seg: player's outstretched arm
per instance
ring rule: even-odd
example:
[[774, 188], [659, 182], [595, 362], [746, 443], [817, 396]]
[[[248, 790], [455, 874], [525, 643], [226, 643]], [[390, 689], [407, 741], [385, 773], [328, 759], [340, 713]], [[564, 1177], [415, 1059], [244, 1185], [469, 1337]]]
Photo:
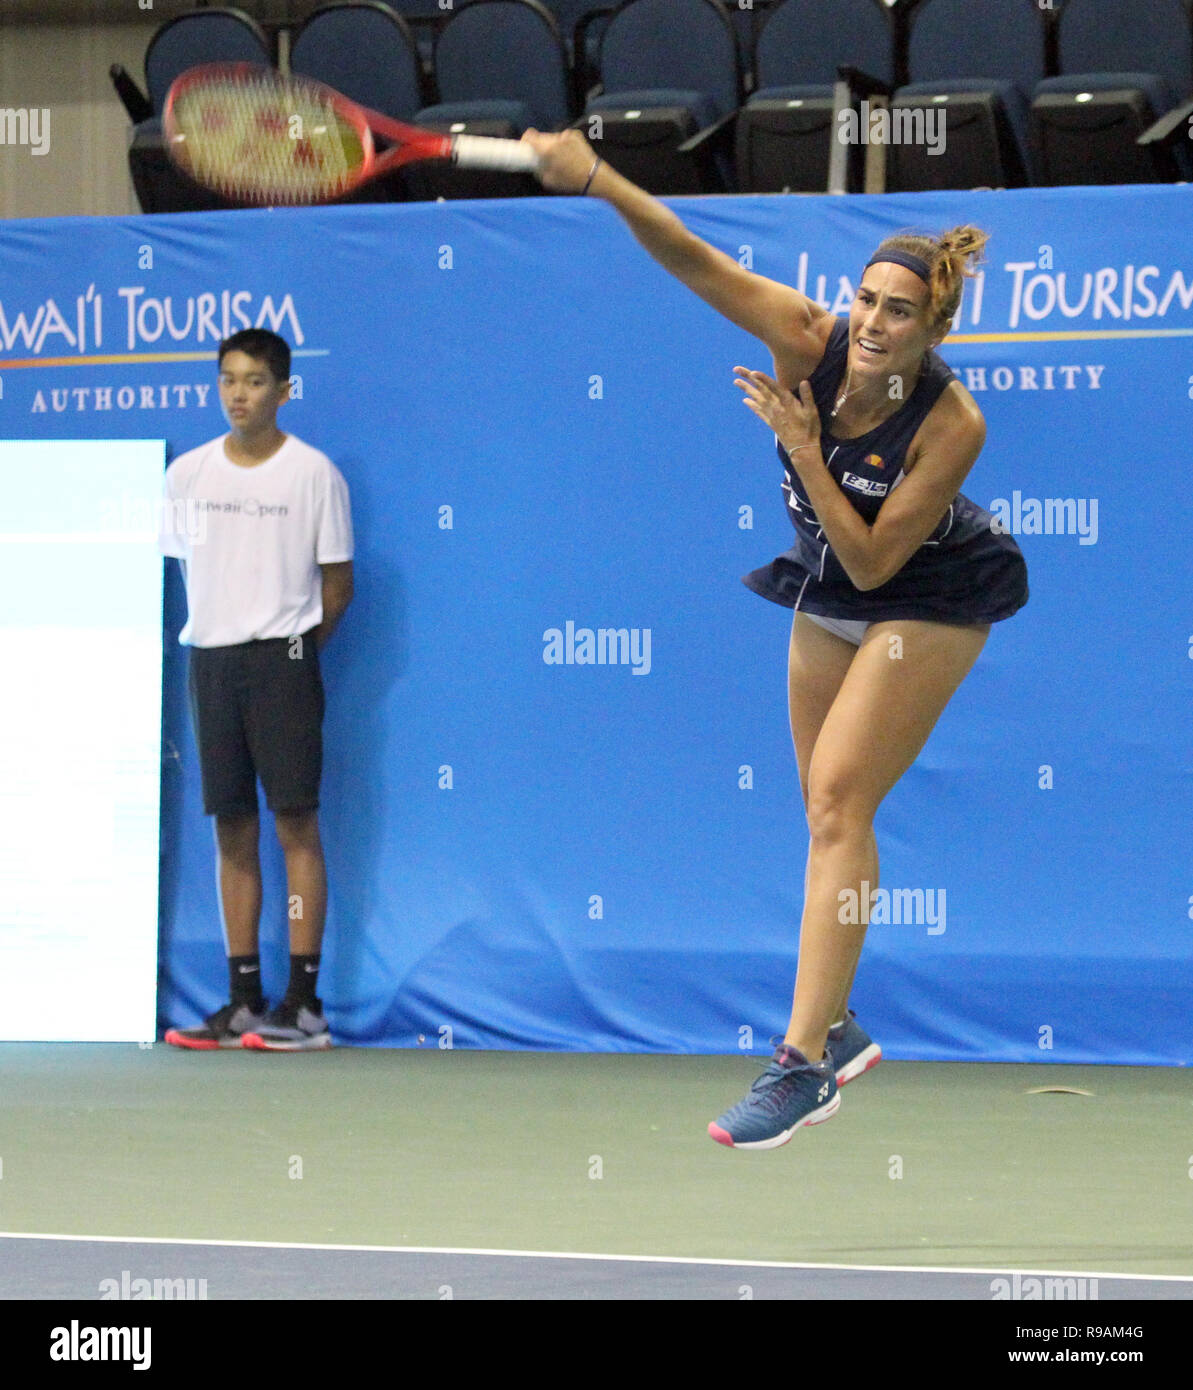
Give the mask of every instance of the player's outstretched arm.
[[[748, 271], [730, 257], [689, 231], [678, 217], [658, 199], [623, 177], [602, 160], [588, 188], [589, 195], [603, 198], [623, 217], [635, 237], [650, 255], [721, 314], [765, 343], [777, 357], [819, 360], [824, 348], [823, 336], [814, 330], [826, 311], [792, 287]], [[550, 191], [580, 194], [587, 184], [599, 155], [578, 130], [546, 135], [530, 129], [522, 136], [540, 156], [539, 180]]]

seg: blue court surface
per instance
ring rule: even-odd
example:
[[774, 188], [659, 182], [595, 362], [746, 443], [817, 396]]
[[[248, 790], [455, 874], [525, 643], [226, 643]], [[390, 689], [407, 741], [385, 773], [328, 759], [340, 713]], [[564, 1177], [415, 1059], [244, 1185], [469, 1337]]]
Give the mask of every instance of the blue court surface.
[[0, 1236], [0, 1298], [75, 1301], [125, 1299], [154, 1301], [293, 1299], [706, 1300], [1004, 1300], [1039, 1302], [1066, 1300], [1193, 1300], [1193, 1279], [1136, 1277], [1110, 1273], [828, 1265], [548, 1252], [118, 1239], [27, 1234]]

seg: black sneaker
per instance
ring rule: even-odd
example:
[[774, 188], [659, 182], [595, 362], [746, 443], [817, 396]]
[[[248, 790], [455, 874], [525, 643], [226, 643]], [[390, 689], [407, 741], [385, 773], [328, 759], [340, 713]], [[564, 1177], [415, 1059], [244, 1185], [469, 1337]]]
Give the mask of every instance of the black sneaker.
[[291, 1051], [327, 1049], [332, 1046], [328, 1025], [323, 1013], [321, 1000], [312, 1001], [313, 1006], [284, 999], [256, 1028], [244, 1034], [242, 1046], [256, 1050]]
[[263, 1025], [267, 1016], [264, 1003], [260, 1007], [263, 1012], [255, 1012], [249, 1005], [229, 1003], [208, 1017], [202, 1025], [186, 1029], [169, 1029], [165, 1035], [165, 1043], [194, 1050], [210, 1050], [242, 1047], [245, 1034]]

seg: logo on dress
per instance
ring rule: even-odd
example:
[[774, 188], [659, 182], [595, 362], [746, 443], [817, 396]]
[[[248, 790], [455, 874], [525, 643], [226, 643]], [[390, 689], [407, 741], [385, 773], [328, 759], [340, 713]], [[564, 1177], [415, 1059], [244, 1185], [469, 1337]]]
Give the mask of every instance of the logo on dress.
[[842, 486], [871, 497], [884, 497], [888, 491], [888, 484], [871, 479], [866, 479], [845, 470], [842, 479]]
[[867, 466], [877, 469], [881, 469], [884, 465], [884, 461], [880, 455], [874, 454], [869, 454], [863, 459], [863, 463]]

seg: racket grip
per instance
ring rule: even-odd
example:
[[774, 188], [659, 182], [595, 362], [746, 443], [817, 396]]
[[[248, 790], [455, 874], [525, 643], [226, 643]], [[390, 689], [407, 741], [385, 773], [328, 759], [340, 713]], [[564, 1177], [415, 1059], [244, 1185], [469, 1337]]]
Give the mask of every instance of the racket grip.
[[459, 135], [452, 139], [452, 161], [464, 167], [484, 168], [514, 172], [536, 172], [539, 166], [539, 157], [529, 144], [518, 140], [481, 136]]

